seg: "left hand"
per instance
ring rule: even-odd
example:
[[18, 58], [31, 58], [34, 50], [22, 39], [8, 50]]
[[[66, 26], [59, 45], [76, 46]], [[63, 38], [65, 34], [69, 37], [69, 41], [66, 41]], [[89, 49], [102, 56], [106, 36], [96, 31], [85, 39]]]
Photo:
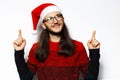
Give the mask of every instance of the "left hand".
[[88, 49], [95, 49], [100, 48], [100, 42], [95, 39], [95, 37], [96, 31], [93, 31], [91, 39], [90, 40], [89, 39], [87, 43]]

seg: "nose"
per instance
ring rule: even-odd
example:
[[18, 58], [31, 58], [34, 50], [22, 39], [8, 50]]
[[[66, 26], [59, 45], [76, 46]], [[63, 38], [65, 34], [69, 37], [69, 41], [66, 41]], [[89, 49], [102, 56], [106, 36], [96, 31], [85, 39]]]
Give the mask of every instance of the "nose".
[[53, 18], [53, 22], [55, 23], [59, 23], [58, 22], [56, 18]]

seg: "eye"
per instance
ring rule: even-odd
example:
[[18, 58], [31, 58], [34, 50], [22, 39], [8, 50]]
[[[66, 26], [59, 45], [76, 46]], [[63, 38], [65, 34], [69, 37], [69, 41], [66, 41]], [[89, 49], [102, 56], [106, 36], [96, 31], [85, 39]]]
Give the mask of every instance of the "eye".
[[45, 21], [49, 21], [53, 19], [52, 17], [49, 17], [45, 19]]
[[57, 14], [56, 17], [62, 17], [62, 14]]

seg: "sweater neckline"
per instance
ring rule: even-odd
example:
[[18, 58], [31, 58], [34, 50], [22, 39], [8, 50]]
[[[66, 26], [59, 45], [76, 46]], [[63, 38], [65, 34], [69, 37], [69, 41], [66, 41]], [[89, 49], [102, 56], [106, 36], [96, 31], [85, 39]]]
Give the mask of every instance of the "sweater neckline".
[[56, 42], [50, 41], [51, 44], [59, 44], [59, 42]]

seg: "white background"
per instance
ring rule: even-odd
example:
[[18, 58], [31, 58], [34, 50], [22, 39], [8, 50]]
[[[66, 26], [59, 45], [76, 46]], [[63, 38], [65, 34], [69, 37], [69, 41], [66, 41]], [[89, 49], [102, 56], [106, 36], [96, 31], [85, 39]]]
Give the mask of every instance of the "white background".
[[32, 35], [32, 25], [31, 10], [40, 4], [44, 2], [52, 2], [58, 5], [62, 11], [69, 29], [70, 33], [72, 37], [73, 38], [82, 42], [83, 42], [87, 51], [87, 46], [86, 44], [88, 39], [90, 39], [91, 34], [93, 30], [96, 30], [96, 39], [100, 41], [101, 43], [101, 53], [100, 51], [101, 56], [100, 61], [101, 66], [100, 64], [99, 80], [119, 80], [120, 78], [120, 41], [119, 35], [120, 33], [120, 0], [0, 0], [0, 36], [0, 78], [4, 80], [19, 80], [19, 78], [14, 60], [14, 54], [13, 41], [17, 38], [18, 34], [18, 29], [22, 29], [24, 39], [25, 37], [27, 41], [26, 49], [25, 47], [26, 57], [28, 54], [29, 50], [34, 42], [36, 41], [36, 35]]

